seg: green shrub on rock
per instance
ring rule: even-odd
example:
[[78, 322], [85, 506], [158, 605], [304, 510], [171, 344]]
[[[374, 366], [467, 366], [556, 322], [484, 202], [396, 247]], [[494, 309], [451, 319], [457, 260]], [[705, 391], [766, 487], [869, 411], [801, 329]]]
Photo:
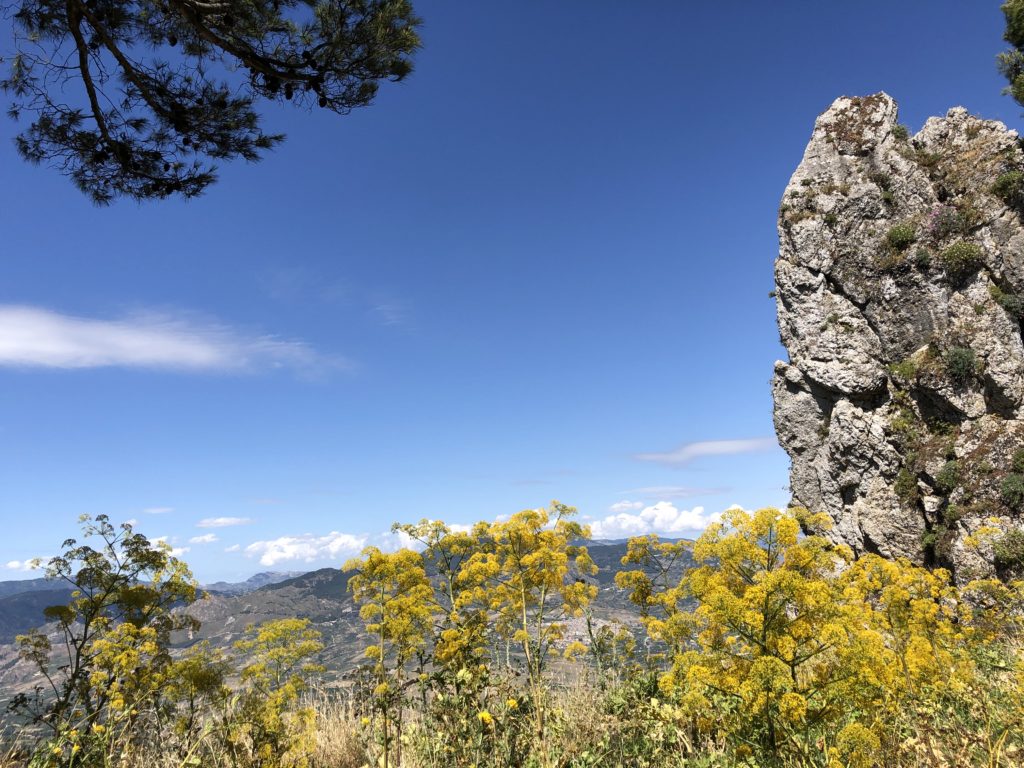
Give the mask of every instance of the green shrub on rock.
[[908, 249], [916, 240], [916, 232], [914, 227], [911, 223], [904, 222], [894, 226], [886, 233], [886, 245], [891, 249], [898, 252], [902, 252]]
[[948, 277], [958, 283], [980, 269], [984, 263], [984, 253], [981, 247], [976, 244], [959, 241], [941, 251], [939, 255], [940, 264]]
[[960, 470], [958, 462], [955, 460], [947, 461], [935, 476], [935, 488], [944, 495], [948, 495], [959, 485], [960, 479]]
[[1009, 530], [994, 542], [993, 549], [994, 563], [998, 571], [1002, 572], [1010, 570], [1015, 571], [1024, 567], [1024, 531], [1015, 528]]
[[960, 388], [966, 387], [973, 381], [977, 367], [977, 362], [975, 354], [970, 348], [960, 347], [954, 347], [945, 354], [945, 370], [947, 376], [955, 387]]
[[1013, 453], [1011, 461], [1011, 468], [1014, 473], [1024, 474], [1024, 448], [1020, 448]]
[[1024, 509], [1024, 474], [1013, 473], [1006, 476], [1001, 484], [1000, 490], [1002, 501], [1009, 507], [1015, 510], [1019, 510]]
[[996, 180], [991, 189], [994, 194], [1010, 206], [1018, 206], [1024, 203], [1024, 172], [1017, 170], [1013, 170], [1001, 174]]

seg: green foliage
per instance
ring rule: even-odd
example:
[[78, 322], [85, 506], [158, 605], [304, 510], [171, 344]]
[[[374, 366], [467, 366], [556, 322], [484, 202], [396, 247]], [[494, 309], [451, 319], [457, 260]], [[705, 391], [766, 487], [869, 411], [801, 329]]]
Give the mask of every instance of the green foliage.
[[979, 270], [984, 264], [984, 252], [977, 244], [959, 241], [942, 250], [939, 255], [939, 262], [949, 279], [954, 282], [960, 282]]
[[[719, 768], [849, 768], [969, 765], [1010, 768], [1024, 747], [1024, 585], [989, 580], [954, 586], [947, 573], [834, 546], [827, 537], [830, 520], [801, 510], [729, 510], [695, 542], [668, 542], [651, 535], [630, 539], [616, 583], [641, 611], [645, 654], [636, 658], [637, 639], [626, 627], [599, 622], [590, 614], [592, 560], [580, 541], [588, 532], [571, 518], [575, 510], [555, 502], [549, 510], [530, 510], [464, 532], [429, 520], [395, 527], [421, 548], [388, 553], [368, 547], [348, 580], [368, 630], [370, 665], [356, 672], [353, 687], [316, 699], [310, 683], [323, 670], [311, 661], [324, 647], [308, 620], [287, 619], [249, 628], [230, 654], [199, 645], [165, 663], [159, 633], [145, 621], [122, 620], [97, 641], [86, 683], [121, 701], [88, 728], [83, 720], [58, 724], [42, 737], [30, 759], [32, 768], [136, 768], [141, 765], [252, 768], [347, 768], [408, 765], [417, 768], [576, 768], [609, 766]], [[1005, 577], [1024, 570], [1024, 531], [989, 528], [996, 566]], [[569, 618], [584, 619], [589, 648], [565, 635]], [[537, 658], [565, 658], [558, 681]], [[138, 559], [167, 555], [134, 541]], [[942, 544], [941, 526], [922, 539], [929, 549]], [[57, 621], [69, 620], [77, 607], [50, 611]], [[29, 642], [23, 648], [30, 657], [52, 650]], [[167, 583], [163, 576], [146, 572], [154, 585]], [[953, 756], [954, 762], [933, 761], [932, 755]], [[100, 525], [100, 537], [120, 535]]]
[[998, 176], [991, 189], [992, 193], [1001, 199], [1009, 206], [1017, 207], [1024, 203], [1024, 172], [1017, 170], [1011, 170]]
[[897, 252], [902, 252], [907, 250], [916, 240], [916, 228], [910, 223], [904, 222], [894, 226], [888, 230], [885, 239], [887, 247]]
[[[55, 644], [38, 629], [17, 638], [20, 654], [37, 669], [47, 686], [37, 686], [32, 695], [20, 694], [13, 699], [11, 708], [47, 729], [58, 744], [70, 733], [90, 735], [98, 732], [118, 732], [132, 713], [158, 694], [168, 669], [172, 667], [170, 640], [172, 631], [195, 628], [195, 620], [173, 608], [196, 600], [196, 585], [186, 565], [170, 556], [167, 545], [152, 543], [126, 523], [116, 529], [105, 516], [79, 518], [85, 542], [68, 539], [62, 544], [62, 553], [47, 562], [46, 577], [73, 588], [70, 602], [45, 608], [44, 613], [60, 640]], [[119, 747], [108, 739], [100, 744], [90, 744], [87, 753], [101, 755]]]
[[1024, 577], [1024, 530], [1012, 527], [996, 540], [993, 545], [994, 562], [997, 570], [1017, 572]]
[[142, 200], [179, 195], [188, 198], [199, 194], [215, 179], [214, 162], [238, 158], [255, 161], [284, 138], [262, 132], [255, 104], [259, 99], [321, 107], [342, 115], [372, 102], [381, 81], [404, 79], [412, 70], [411, 57], [419, 45], [418, 21], [408, 0], [244, 0], [230, 3], [167, 2], [122, 3], [111, 0], [71, 0], [66, 4], [37, 0], [2, 4], [5, 18], [13, 18], [15, 52], [7, 78], [0, 85], [12, 98], [11, 115], [32, 114], [32, 122], [16, 139], [17, 150], [27, 161], [56, 166], [99, 205], [121, 196]]
[[916, 504], [919, 498], [919, 491], [917, 479], [913, 472], [905, 466], [899, 470], [894, 483], [894, 490], [900, 500], [907, 506], [912, 506]]
[[365, 655], [371, 660], [375, 684], [373, 691], [374, 710], [381, 716], [382, 728], [383, 766], [387, 768], [393, 746], [397, 748], [396, 764], [401, 765], [401, 742], [393, 731], [401, 732], [405, 703], [404, 692], [408, 663], [419, 649], [425, 646], [430, 633], [434, 611], [433, 593], [422, 559], [418, 553], [405, 549], [386, 554], [375, 547], [367, 547], [361, 559], [346, 563], [345, 570], [356, 571], [347, 584], [356, 603], [361, 605], [360, 615], [366, 624], [366, 629], [375, 642], [366, 648]]
[[233, 719], [226, 732], [227, 747], [234, 764], [248, 768], [305, 768], [316, 737], [314, 709], [300, 705], [300, 695], [306, 690], [309, 677], [324, 670], [308, 660], [323, 649], [319, 632], [309, 626], [310, 620], [291, 618], [248, 627], [244, 638], [234, 645], [246, 662], [241, 669], [241, 686]]
[[946, 462], [935, 476], [935, 488], [940, 493], [948, 496], [960, 483], [960, 468], [959, 463], [955, 460], [951, 460]]
[[[500, 638], [517, 646], [523, 654], [531, 694], [536, 705], [535, 723], [539, 733], [544, 724], [543, 687], [548, 660], [564, 636], [565, 620], [582, 616], [597, 594], [597, 587], [581, 577], [594, 575], [597, 569], [585, 547], [571, 542], [590, 537], [589, 529], [570, 519], [577, 513], [575, 509], [555, 501], [550, 510], [523, 510], [502, 523], [478, 524], [473, 531], [481, 546], [466, 560], [465, 578], [474, 585], [470, 603], [487, 609], [495, 617], [495, 629]], [[586, 652], [586, 647], [578, 643], [569, 643], [563, 653], [568, 657]]]
[[[629, 600], [639, 608], [642, 622], [649, 637], [665, 645], [671, 655], [682, 652], [689, 639], [678, 619], [685, 607], [686, 595], [677, 585], [679, 577], [679, 565], [688, 554], [692, 546], [688, 541], [661, 542], [656, 535], [630, 538], [622, 565], [637, 565], [641, 568], [618, 572], [615, 577], [616, 586], [620, 589], [629, 590]], [[648, 648], [648, 663], [652, 660], [651, 649]]]
[[909, 137], [909, 130], [906, 125], [898, 124], [893, 127], [892, 132], [893, 137], [901, 141], [906, 141]]
[[1006, 293], [997, 286], [993, 285], [989, 289], [991, 297], [1010, 315], [1019, 322], [1024, 320], [1024, 297], [1011, 293]]
[[1024, 448], [1019, 448], [1012, 454], [1011, 461], [1011, 468], [1014, 473], [1024, 474]]
[[1011, 473], [1006, 476], [1001, 483], [1000, 488], [1000, 493], [1003, 503], [1012, 509], [1020, 511], [1024, 510], [1024, 474], [1016, 473]]
[[998, 60], [998, 67], [1002, 75], [1006, 78], [1008, 85], [1004, 92], [1009, 93], [1019, 105], [1024, 106], [1024, 41], [1024, 2], [1020, 0], [1006, 0], [1001, 7], [1006, 23], [1004, 38], [1014, 48], [999, 55]]
[[903, 360], [889, 365], [889, 371], [895, 376], [905, 381], [914, 379], [917, 373], [917, 366], [912, 358], [907, 358]]
[[964, 347], [954, 347], [947, 351], [944, 357], [944, 368], [947, 376], [954, 387], [961, 388], [968, 386], [973, 382], [977, 372], [977, 359], [972, 349]]

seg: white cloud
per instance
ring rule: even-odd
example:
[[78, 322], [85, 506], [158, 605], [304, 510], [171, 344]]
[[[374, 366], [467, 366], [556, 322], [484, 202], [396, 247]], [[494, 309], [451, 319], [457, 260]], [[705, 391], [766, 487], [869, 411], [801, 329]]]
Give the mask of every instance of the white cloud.
[[157, 506], [153, 507], [149, 507], [142, 510], [146, 514], [157, 515], [162, 514], [166, 514], [174, 511], [174, 507], [162, 506]]
[[5, 565], [6, 568], [11, 570], [26, 571], [36, 570], [42, 566], [41, 559], [31, 559], [22, 561], [16, 560], [8, 561]]
[[683, 466], [698, 458], [706, 456], [731, 455], [772, 450], [778, 447], [777, 440], [773, 437], [730, 440], [718, 440], [687, 443], [672, 451], [666, 452], [645, 453], [637, 454], [635, 458], [642, 461], [648, 461], [677, 466]]
[[18, 305], [0, 305], [0, 366], [69, 369], [120, 367], [190, 371], [243, 371], [277, 368], [315, 369], [340, 366], [343, 361], [326, 359], [304, 342], [284, 340], [265, 335], [247, 335], [220, 323], [196, 318], [191, 315], [144, 312], [113, 320], [72, 316], [37, 307]]
[[234, 544], [224, 549], [224, 552], [229, 553], [238, 552], [241, 548], [239, 544]]
[[180, 557], [187, 553], [191, 551], [191, 547], [176, 547], [172, 548], [169, 554], [173, 557]]
[[611, 505], [608, 510], [614, 513], [621, 513], [642, 508], [645, 503], [638, 501], [621, 500]]
[[308, 534], [297, 536], [286, 536], [267, 541], [256, 541], [245, 548], [246, 554], [251, 557], [258, 555], [260, 564], [267, 566], [273, 566], [281, 562], [297, 560], [308, 562], [325, 559], [337, 560], [343, 555], [354, 554], [363, 548], [367, 538], [336, 532], [332, 532], [327, 535], [318, 537]]
[[253, 522], [251, 518], [229, 517], [217, 517], [215, 518], [207, 518], [200, 521], [195, 525], [200, 528], [216, 528], [236, 526], [249, 524]]
[[710, 524], [720, 519], [721, 513], [707, 514], [703, 507], [697, 506], [689, 510], [676, 508], [670, 501], [660, 501], [655, 504], [644, 508], [637, 513], [621, 512], [610, 515], [590, 523], [593, 537], [597, 539], [611, 539], [645, 535], [651, 533], [679, 537], [700, 532]]
[[216, 534], [210, 533], [194, 537], [189, 539], [189, 544], [207, 544], [216, 542], [219, 540]]

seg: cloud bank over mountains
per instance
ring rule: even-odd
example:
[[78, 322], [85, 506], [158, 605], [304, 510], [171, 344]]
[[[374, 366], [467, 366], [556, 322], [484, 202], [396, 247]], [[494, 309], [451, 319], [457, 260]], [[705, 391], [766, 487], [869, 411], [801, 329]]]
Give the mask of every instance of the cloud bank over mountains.
[[[721, 519], [721, 512], [707, 513], [703, 506], [696, 506], [691, 509], [680, 509], [668, 501], [660, 501], [636, 511], [635, 502], [620, 502], [611, 507], [612, 514], [589, 522], [593, 537], [597, 539], [615, 539], [654, 534], [675, 538], [695, 536], [712, 523], [717, 522]], [[632, 505], [625, 508], [624, 504]]]

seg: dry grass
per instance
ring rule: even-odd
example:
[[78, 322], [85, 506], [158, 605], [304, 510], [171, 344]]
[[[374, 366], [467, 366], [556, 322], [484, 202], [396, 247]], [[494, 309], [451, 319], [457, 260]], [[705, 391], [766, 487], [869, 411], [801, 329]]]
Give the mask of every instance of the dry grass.
[[312, 757], [312, 765], [316, 768], [359, 768], [372, 764], [361, 730], [359, 720], [350, 698], [341, 698], [322, 692], [318, 692], [311, 697], [311, 704], [317, 712], [317, 729], [315, 750]]

